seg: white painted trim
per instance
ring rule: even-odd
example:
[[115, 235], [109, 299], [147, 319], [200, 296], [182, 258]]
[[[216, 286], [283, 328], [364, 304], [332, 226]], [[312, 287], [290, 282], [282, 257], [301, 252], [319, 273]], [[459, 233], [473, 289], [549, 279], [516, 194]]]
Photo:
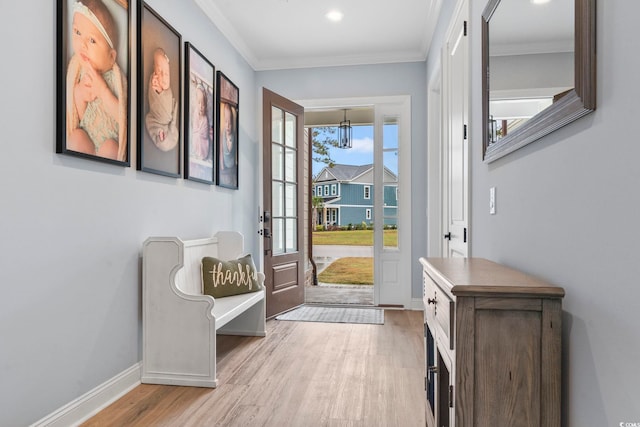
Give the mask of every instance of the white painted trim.
[[31, 425], [31, 427], [66, 427], [79, 425], [93, 416], [127, 393], [140, 384], [142, 363], [139, 362], [81, 396], [58, 409], [52, 413]]
[[[407, 174], [406, 186], [406, 193], [410, 194], [411, 182], [410, 184], [411, 168], [410, 156], [412, 143], [411, 134], [411, 95], [394, 95], [389, 96], [356, 97], [336, 98], [300, 99], [293, 101], [297, 104], [303, 106], [306, 110], [332, 108], [340, 109], [358, 107], [374, 107], [374, 115], [378, 115], [377, 110], [388, 108], [392, 105], [400, 111], [403, 118], [403, 123], [400, 131], [406, 140], [406, 146], [400, 148], [401, 156], [408, 156], [405, 167], [401, 161], [402, 172]], [[399, 242], [403, 247], [403, 255], [407, 258], [402, 260], [402, 271], [411, 271], [410, 261], [411, 257], [411, 235], [399, 234]], [[411, 297], [412, 292], [410, 279], [400, 281], [406, 284], [407, 288], [401, 290], [401, 303], [405, 308], [412, 304]], [[401, 211], [405, 216], [399, 219], [402, 223], [411, 224], [411, 199], [408, 197], [404, 199], [406, 203]], [[380, 304], [380, 283], [381, 279], [377, 279], [374, 285], [374, 304]], [[384, 185], [376, 187], [374, 181], [374, 200], [376, 188], [384, 189]], [[375, 118], [373, 126], [381, 126], [381, 122], [377, 123]], [[411, 227], [403, 227], [399, 230], [409, 231]], [[381, 129], [377, 129], [376, 133], [380, 139]], [[381, 234], [377, 239], [382, 242]], [[364, 207], [367, 205], [357, 205], [357, 207]], [[392, 252], [386, 250], [386, 255]], [[333, 205], [344, 207], [347, 205]], [[377, 216], [374, 210], [373, 217]], [[382, 165], [382, 160], [377, 162]], [[381, 218], [383, 211], [381, 206]], [[381, 259], [379, 254], [376, 258]], [[376, 276], [381, 278], [380, 273]]]
[[373, 106], [377, 104], [396, 103], [401, 103], [406, 99], [407, 95], [397, 95], [393, 96], [361, 97], [339, 98], [313, 99], [303, 100], [294, 100], [294, 102], [302, 106], [306, 109], [321, 108], [343, 108], [369, 106]]
[[235, 28], [219, 9], [214, 2], [201, 0], [193, 0], [198, 5], [214, 24], [228, 40], [231, 44], [249, 64], [255, 72], [258, 60]]
[[427, 227], [427, 256], [438, 257], [443, 256], [442, 242], [443, 228], [443, 219], [444, 200], [442, 196], [443, 192], [443, 160], [442, 139], [443, 131], [442, 114], [443, 108], [441, 68], [441, 60], [437, 59], [434, 73], [429, 83], [427, 104], [428, 112], [428, 136], [427, 165], [427, 193], [428, 197], [426, 217]]

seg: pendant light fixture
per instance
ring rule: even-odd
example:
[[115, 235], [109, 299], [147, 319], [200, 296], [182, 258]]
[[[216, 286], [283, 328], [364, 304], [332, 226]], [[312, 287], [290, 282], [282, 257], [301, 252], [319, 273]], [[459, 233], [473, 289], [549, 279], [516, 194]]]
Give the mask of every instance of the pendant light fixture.
[[340, 124], [338, 130], [338, 144], [340, 148], [345, 149], [350, 149], [352, 146], [352, 128], [350, 124], [350, 120], [347, 120], [346, 113], [346, 108], [344, 111], [344, 120]]

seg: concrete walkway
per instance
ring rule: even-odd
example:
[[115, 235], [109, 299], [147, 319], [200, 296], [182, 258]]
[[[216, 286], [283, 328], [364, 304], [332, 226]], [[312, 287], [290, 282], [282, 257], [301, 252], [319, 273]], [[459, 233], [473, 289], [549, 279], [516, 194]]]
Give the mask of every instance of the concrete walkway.
[[335, 258], [352, 257], [373, 257], [373, 246], [359, 246], [337, 245], [313, 245], [313, 257], [331, 257]]
[[373, 285], [353, 285], [323, 284], [315, 285], [305, 287], [305, 303], [312, 304], [328, 304], [373, 305], [374, 301], [373, 289]]
[[[373, 290], [373, 285], [351, 285], [320, 283], [316, 286], [307, 286], [305, 289], [305, 302], [313, 304], [328, 304], [373, 305], [374, 301]], [[373, 246], [323, 245], [313, 245], [313, 258], [315, 262], [319, 273], [337, 259], [345, 257], [373, 257]]]

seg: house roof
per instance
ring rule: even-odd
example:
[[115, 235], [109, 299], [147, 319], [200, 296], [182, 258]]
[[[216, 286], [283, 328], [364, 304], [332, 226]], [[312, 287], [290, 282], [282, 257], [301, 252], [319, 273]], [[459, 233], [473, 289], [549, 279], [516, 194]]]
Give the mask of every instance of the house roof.
[[373, 165], [371, 164], [357, 166], [357, 165], [334, 164], [333, 167], [326, 166], [318, 175], [317, 182], [337, 180], [342, 182], [355, 180], [355, 178], [372, 169]]
[[[359, 165], [334, 164], [332, 167], [327, 166], [320, 171], [316, 178], [316, 182], [334, 181], [345, 182], [350, 182], [368, 172], [373, 168], [373, 164]], [[395, 178], [397, 178], [395, 174], [385, 167], [385, 171], [390, 174]]]

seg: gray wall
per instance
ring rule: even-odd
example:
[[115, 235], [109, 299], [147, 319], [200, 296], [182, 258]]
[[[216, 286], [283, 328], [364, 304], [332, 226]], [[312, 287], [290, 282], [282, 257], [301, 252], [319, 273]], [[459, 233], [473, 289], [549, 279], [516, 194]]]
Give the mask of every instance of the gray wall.
[[[267, 88], [293, 100], [302, 100], [405, 95], [411, 95], [412, 129], [411, 133], [412, 183], [412, 195], [417, 192], [426, 191], [426, 168], [423, 160], [426, 156], [426, 79], [424, 62], [377, 65], [334, 67], [257, 72], [257, 86]], [[426, 197], [412, 197], [412, 210], [411, 217], [412, 237], [411, 259], [415, 260], [426, 253], [426, 225], [425, 221]], [[412, 262], [412, 298], [421, 298], [422, 292], [420, 264]]]
[[[639, 2], [597, 2], [598, 100], [597, 111], [494, 163], [486, 164], [481, 161], [481, 14], [486, 2], [482, 0], [472, 0], [470, 21], [471, 63], [471, 253], [532, 273], [565, 288], [563, 336], [564, 426], [617, 426], [624, 422], [640, 422], [640, 370], [637, 365], [640, 358], [640, 267], [638, 245], [640, 234], [636, 221], [640, 207], [640, 193], [637, 188], [640, 177], [640, 146], [636, 135], [639, 56], [628, 54], [636, 39], [635, 21], [640, 11]], [[497, 187], [497, 215], [488, 215], [489, 188], [493, 186]], [[436, 63], [431, 57], [427, 64]]]
[[555, 53], [501, 56], [492, 56], [490, 60], [491, 78], [490, 85], [491, 91], [513, 91], [525, 89], [529, 90], [534, 89], [547, 89], [548, 94], [548, 88], [573, 87], [574, 75], [574, 57], [572, 52], [567, 53]]
[[[3, 1], [0, 6], [3, 24], [0, 28], [0, 42], [4, 58], [0, 73], [3, 84], [0, 105], [3, 148], [0, 163], [3, 179], [0, 185], [0, 286], [0, 426], [11, 427], [29, 425], [141, 361], [140, 248], [145, 238], [151, 235], [176, 235], [186, 238], [203, 237], [222, 229], [235, 229], [244, 233], [248, 250], [257, 254], [257, 172], [258, 150], [256, 124], [255, 73], [220, 34], [192, 1], [149, 0], [149, 4], [201, 51], [240, 88], [240, 190], [236, 191], [136, 171], [134, 167], [127, 168], [56, 154], [55, 1], [40, 0], [35, 2]], [[134, 142], [136, 129], [134, 108], [132, 119]], [[135, 165], [135, 149], [131, 161]]]
[[[150, 4], [240, 87], [240, 191], [232, 191], [55, 154], [55, 2], [31, 2], [1, 2], [0, 16], [6, 17], [0, 32], [4, 61], [0, 73], [4, 83], [0, 105], [5, 145], [0, 164], [4, 179], [0, 186], [0, 281], [3, 293], [0, 303], [0, 426], [24, 426], [46, 415], [140, 361], [140, 246], [148, 235], [203, 236], [222, 229], [238, 229], [245, 234], [249, 251], [257, 252], [255, 233], [259, 176], [246, 165], [258, 163], [257, 99], [262, 85], [293, 99], [411, 94], [412, 98], [412, 194], [426, 191], [426, 84], [433, 71], [454, 1], [444, 2], [433, 51], [426, 64], [420, 63], [254, 73], [193, 3], [150, 0]], [[634, 222], [640, 207], [640, 193], [631, 185], [640, 181], [640, 148], [633, 134], [639, 56], [629, 54], [640, 2], [611, 3], [598, 5], [598, 111], [488, 166], [481, 161], [480, 62], [480, 17], [485, 1], [472, 0], [470, 25], [472, 53], [471, 168], [472, 187], [471, 252], [537, 275], [566, 288], [564, 334], [565, 424], [569, 426], [601, 426], [640, 421], [640, 370], [636, 367], [640, 352], [637, 242], [640, 232]], [[426, 252], [424, 219], [427, 197], [414, 197], [412, 215], [412, 260]], [[497, 186], [497, 216], [488, 215], [488, 187]], [[413, 296], [419, 296], [419, 270], [413, 266]], [[135, 108], [132, 129], [135, 136]]]

